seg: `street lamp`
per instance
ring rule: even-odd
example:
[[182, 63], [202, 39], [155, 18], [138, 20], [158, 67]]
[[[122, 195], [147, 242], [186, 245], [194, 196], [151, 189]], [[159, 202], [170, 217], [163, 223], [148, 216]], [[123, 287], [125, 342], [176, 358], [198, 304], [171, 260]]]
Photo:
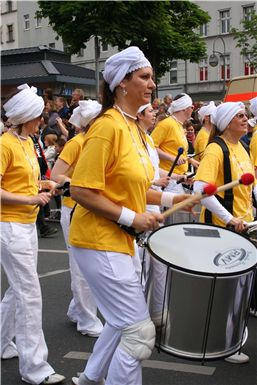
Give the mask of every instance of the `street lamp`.
[[[226, 77], [225, 64], [226, 66], [225, 59], [225, 42], [222, 36], [219, 35], [214, 39], [213, 44], [213, 51], [209, 58], [209, 63], [211, 67], [215, 67], [218, 65], [219, 61], [219, 59], [217, 55], [215, 54], [219, 54], [219, 55], [223, 60], [224, 69], [223, 86], [223, 95], [225, 95]], [[217, 40], [218, 39], [220, 39], [222, 41], [223, 45], [223, 53], [220, 52], [215, 50], [215, 44]]]

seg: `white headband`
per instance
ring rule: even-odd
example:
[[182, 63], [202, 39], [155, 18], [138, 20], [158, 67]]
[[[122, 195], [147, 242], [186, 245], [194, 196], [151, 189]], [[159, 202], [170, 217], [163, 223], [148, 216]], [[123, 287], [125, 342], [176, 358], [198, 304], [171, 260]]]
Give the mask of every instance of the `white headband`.
[[6, 115], [12, 124], [17, 125], [25, 123], [34, 119], [38, 117], [42, 114], [44, 107], [44, 99], [36, 94], [37, 88], [33, 87], [29, 88], [28, 84], [24, 84], [17, 87], [21, 91], [9, 99], [3, 106], [6, 112]]
[[150, 103], [140, 106], [137, 112], [137, 113], [141, 113], [147, 108], [151, 106], [151, 103]]
[[204, 106], [203, 106], [199, 109], [198, 114], [200, 118], [201, 122], [203, 121], [205, 116], [207, 116], [212, 115], [212, 114], [216, 108], [215, 104], [212, 100], [208, 105]]
[[183, 96], [178, 99], [173, 101], [171, 104], [171, 105], [168, 110], [169, 113], [171, 114], [178, 111], [181, 111], [193, 105], [193, 102], [190, 96], [184, 93], [183, 92]]
[[79, 101], [79, 106], [74, 109], [72, 115], [69, 120], [70, 123], [80, 128], [82, 127], [86, 127], [100, 112], [103, 106], [96, 101], [91, 100], [87, 100], [85, 101]]
[[254, 128], [256, 124], [256, 120], [253, 118], [252, 118], [248, 120], [248, 124], [253, 128]]
[[112, 56], [106, 60], [105, 67], [103, 74], [104, 79], [109, 85], [110, 90], [113, 92], [116, 86], [117, 87], [127, 74], [144, 67], [152, 67], [150, 63], [146, 58], [141, 50], [138, 47], [132, 46]]
[[241, 102], [225, 102], [227, 103], [220, 104], [212, 114], [212, 121], [220, 132], [223, 132], [237, 113], [242, 110], [245, 111], [245, 107], [243, 103]]
[[250, 109], [251, 113], [255, 116], [253, 117], [257, 117], [257, 97], [256, 97], [250, 100]]

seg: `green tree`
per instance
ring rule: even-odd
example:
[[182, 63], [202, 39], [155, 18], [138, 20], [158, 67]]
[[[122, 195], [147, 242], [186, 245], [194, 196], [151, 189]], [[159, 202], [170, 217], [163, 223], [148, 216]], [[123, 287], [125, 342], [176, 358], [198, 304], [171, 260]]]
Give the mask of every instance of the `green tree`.
[[254, 68], [254, 72], [257, 73], [257, 15], [254, 10], [247, 19], [241, 20], [242, 30], [234, 28], [231, 31], [233, 35], [234, 40], [238, 40], [237, 41], [236, 47], [242, 48], [241, 49], [240, 53], [246, 57], [249, 61], [249, 64]]
[[196, 63], [206, 55], [205, 43], [197, 31], [201, 25], [209, 21], [209, 15], [192, 2], [188, 1], [39, 1], [40, 17], [48, 17], [50, 24], [56, 33], [60, 36], [67, 47], [69, 53], [77, 53], [81, 48], [85, 48], [88, 41], [92, 36], [98, 36], [103, 42], [122, 49], [132, 45], [138, 46], [145, 54], [152, 64], [155, 71], [156, 79], [160, 78], [170, 67], [171, 61], [175, 59], [189, 60]]

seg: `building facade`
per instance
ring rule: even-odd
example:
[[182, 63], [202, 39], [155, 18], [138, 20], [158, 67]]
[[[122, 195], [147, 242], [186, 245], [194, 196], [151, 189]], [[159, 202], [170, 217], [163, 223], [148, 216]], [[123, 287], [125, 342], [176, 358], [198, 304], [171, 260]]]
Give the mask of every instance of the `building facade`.
[[[166, 94], [176, 95], [181, 92], [188, 92], [195, 101], [221, 100], [224, 95], [227, 83], [231, 77], [251, 74], [253, 70], [250, 66], [248, 59], [240, 55], [240, 49], [236, 47], [236, 43], [231, 33], [231, 27], [240, 28], [240, 20], [249, 17], [252, 10], [257, 11], [257, 1], [245, 1], [194, 1], [198, 6], [209, 14], [211, 18], [209, 23], [200, 27], [200, 34], [207, 44], [206, 57], [198, 63], [192, 63], [180, 60], [172, 60], [170, 70], [160, 80], [158, 87], [158, 96], [162, 98]], [[1, 33], [1, 44], [2, 50], [33, 47], [43, 44], [58, 50], [63, 50], [62, 39], [56, 40], [56, 34], [49, 25], [47, 19], [41, 19], [36, 16], [38, 6], [36, 1], [1, 1], [2, 28]], [[95, 39], [93, 38], [86, 43], [86, 48], [80, 50], [77, 55], [72, 55], [71, 62], [76, 65], [90, 69], [95, 70], [96, 66]], [[98, 68], [100, 72], [103, 70], [105, 61], [108, 57], [117, 52], [117, 48], [99, 42], [99, 53]], [[214, 53], [217, 57], [217, 64], [214, 68], [209, 64], [210, 56]]]

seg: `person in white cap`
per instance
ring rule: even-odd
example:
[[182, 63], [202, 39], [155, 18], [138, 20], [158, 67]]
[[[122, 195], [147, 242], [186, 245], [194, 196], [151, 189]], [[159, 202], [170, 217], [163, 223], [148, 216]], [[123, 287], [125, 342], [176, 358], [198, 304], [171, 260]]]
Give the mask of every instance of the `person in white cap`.
[[[231, 180], [239, 180], [244, 173], [249, 173], [254, 174], [253, 163], [246, 150], [240, 141], [240, 139], [247, 131], [248, 118], [246, 114], [244, 104], [240, 102], [227, 102], [218, 106], [212, 117], [215, 128], [210, 136], [210, 142], [206, 148], [195, 177], [194, 188], [194, 192], [200, 192], [206, 184], [215, 182], [218, 187], [230, 181], [223, 182], [226, 174], [224, 155], [222, 147], [217, 143], [211, 141], [217, 135], [225, 144], [229, 153], [229, 164], [231, 172]], [[226, 192], [217, 193], [217, 195], [206, 198], [201, 201], [202, 207], [200, 218], [200, 222], [209, 223], [224, 227], [228, 225], [234, 226], [235, 231], [241, 232], [245, 230], [247, 222], [253, 221], [252, 188], [257, 198], [257, 187], [255, 179], [254, 186], [238, 185], [230, 194], [231, 199], [227, 197]], [[232, 363], [244, 363], [249, 361], [249, 357], [242, 353], [236, 353], [225, 360]]]
[[202, 125], [203, 125], [199, 132], [197, 133], [194, 145], [195, 153], [195, 159], [199, 161], [202, 159], [204, 151], [208, 143], [210, 133], [213, 128], [213, 125], [211, 121], [211, 115], [216, 108], [215, 104], [212, 100], [208, 105], [205, 105], [201, 107], [198, 111], [198, 113], [199, 119]]
[[[81, 273], [79, 268], [72, 255], [68, 242], [68, 237], [70, 222], [70, 218], [71, 212], [76, 202], [69, 196], [64, 196], [62, 201], [61, 218], [61, 224], [65, 241], [69, 254], [69, 259], [71, 279], [71, 288], [73, 296], [69, 306], [67, 315], [72, 322], [76, 323], [77, 327], [77, 331], [84, 335], [92, 337], [99, 337], [103, 327], [101, 320], [97, 317], [97, 307], [92, 293], [86, 280]], [[64, 148], [58, 158], [51, 172], [51, 179], [63, 185], [66, 182], [70, 182], [76, 164], [80, 156], [85, 138], [85, 133], [101, 110], [101, 105], [96, 101], [89, 100], [85, 101], [79, 101], [79, 106], [74, 109], [69, 121], [75, 128], [77, 134], [65, 144]]]
[[[79, 377], [71, 378], [75, 385], [99, 385], [104, 384], [140, 385], [142, 381], [141, 361], [150, 357], [155, 341], [155, 327], [151, 320], [135, 265], [137, 261], [134, 248], [135, 230], [140, 232], [157, 229], [164, 217], [159, 213], [145, 213], [146, 199], [148, 203], [159, 204], [164, 199], [169, 206], [178, 199], [177, 196], [166, 195], [149, 189], [154, 176], [154, 170], [148, 155], [144, 136], [138, 129], [136, 123], [138, 107], [149, 102], [155, 85], [152, 79], [153, 73], [151, 65], [138, 47], [130, 47], [108, 58], [103, 73], [102, 110], [100, 115], [89, 129], [86, 135], [83, 149], [73, 174], [71, 182], [71, 196], [78, 203], [71, 219], [69, 242], [72, 249], [72, 254], [88, 282], [96, 300], [97, 305], [106, 322], [102, 332], [95, 344], [85, 370]], [[183, 200], [187, 195], [182, 195], [179, 200]]]
[[9, 119], [12, 124], [12, 128], [0, 138], [1, 154], [0, 170], [1, 180], [1, 230], [0, 234], [2, 263], [10, 285], [5, 294], [1, 303], [1, 359], [8, 359], [19, 356], [19, 370], [23, 381], [32, 384], [56, 384], [61, 382], [66, 378], [56, 373], [47, 361], [48, 352], [42, 328], [42, 298], [37, 269], [38, 237], [37, 239], [36, 221], [38, 210], [38, 206], [46, 204], [52, 196], [52, 192], [39, 192], [39, 183], [45, 188], [54, 189], [56, 184], [49, 182], [44, 185], [39, 180], [39, 167], [32, 140], [29, 136], [37, 130], [44, 107], [44, 100], [36, 94], [36, 88], [24, 84], [18, 87], [18, 92], [10, 98], [3, 106]]

